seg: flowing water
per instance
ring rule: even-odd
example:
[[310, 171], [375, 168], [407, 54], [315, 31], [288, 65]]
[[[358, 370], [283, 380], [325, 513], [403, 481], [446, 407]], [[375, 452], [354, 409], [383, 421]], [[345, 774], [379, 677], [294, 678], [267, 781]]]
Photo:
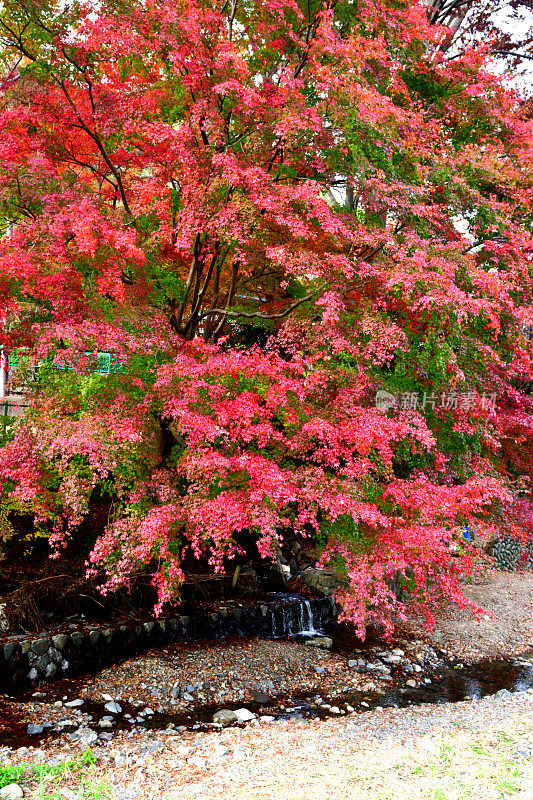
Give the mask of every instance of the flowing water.
[[[368, 692], [352, 691], [327, 697], [298, 693], [288, 696], [273, 696], [269, 703], [261, 706], [244, 702], [245, 707], [259, 715], [268, 715], [279, 719], [325, 717], [349, 713], [363, 713], [375, 707], [403, 707], [415, 704], [455, 702], [467, 699], [476, 699], [505, 690], [509, 692], [523, 692], [533, 687], [533, 650], [518, 658], [486, 660], [469, 665], [444, 662], [424, 672], [424, 678], [415, 688], [405, 686], [406, 675], [393, 668], [392, 685], [383, 684], [383, 688]], [[343, 640], [342, 627], [331, 622], [331, 616], [324, 612], [324, 606], [295, 595], [270, 595], [263, 607], [267, 638], [309, 638], [326, 632], [336, 640], [334, 648], [349, 657], [354, 645]], [[208, 727], [213, 713], [221, 708], [236, 708], [244, 706], [242, 702], [222, 705], [204, 704], [191, 705], [187, 712], [154, 714], [138, 724], [148, 728], [162, 730], [172, 726], [177, 729], [204, 730]], [[5, 707], [0, 695], [0, 744], [16, 747], [36, 742], [27, 736], [23, 708], [19, 719], [6, 718]], [[70, 699], [78, 697], [79, 681], [65, 680], [58, 684], [49, 684], [41, 688], [44, 698], [48, 703], [68, 693]], [[82, 709], [93, 717], [90, 724], [93, 728], [106, 713], [102, 704], [87, 701]], [[130, 730], [133, 724], [124, 718], [124, 713], [136, 717], [140, 711], [120, 700], [124, 712], [118, 719], [116, 729]], [[50, 730], [35, 738], [40, 740], [47, 735], [58, 735]], [[28, 694], [21, 699], [32, 699]]]

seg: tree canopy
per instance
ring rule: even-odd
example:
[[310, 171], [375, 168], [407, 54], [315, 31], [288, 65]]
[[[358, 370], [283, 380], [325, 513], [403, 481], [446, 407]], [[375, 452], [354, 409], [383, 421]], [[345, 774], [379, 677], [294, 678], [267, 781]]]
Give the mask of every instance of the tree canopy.
[[[288, 531], [312, 539], [322, 548], [322, 561], [345, 569], [351, 585], [342, 598], [345, 612], [361, 629], [369, 616], [386, 624], [404, 608], [389, 586], [399, 573], [416, 607], [428, 614], [442, 598], [466, 603], [458, 577], [476, 566], [476, 553], [459, 534], [467, 522], [486, 536], [498, 529], [530, 532], [532, 297], [532, 135], [519, 98], [493, 68], [488, 46], [473, 43], [452, 59], [441, 46], [449, 33], [422, 5], [393, 0], [228, 0], [60, 2], [53, 0], [4, 0], [0, 9], [1, 67], [0, 213], [5, 234], [0, 243], [1, 342], [6, 352], [25, 353], [12, 380], [24, 382], [31, 370], [30, 410], [4, 432], [0, 476], [5, 497], [28, 504], [57, 552], [80, 524], [96, 491], [113, 498], [112, 516], [91, 553], [92, 569], [106, 568], [113, 589], [150, 564], [160, 608], [178, 595], [184, 557], [207, 557], [214, 570], [226, 570], [243, 554], [239, 532], [252, 536], [262, 556], [271, 558]], [[116, 368], [104, 375], [93, 369], [100, 351], [110, 352]]]

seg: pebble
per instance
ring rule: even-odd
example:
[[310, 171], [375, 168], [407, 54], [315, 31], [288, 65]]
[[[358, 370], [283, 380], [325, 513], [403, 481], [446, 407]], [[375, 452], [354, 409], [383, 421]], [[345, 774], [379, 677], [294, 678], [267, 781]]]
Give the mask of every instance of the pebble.
[[84, 705], [84, 700], [80, 698], [70, 701], [64, 703], [65, 707], [74, 708], [78, 708]]
[[393, 654], [383, 657], [383, 661], [387, 663], [388, 664], [398, 664], [402, 661], [402, 657], [400, 655], [393, 653]]
[[500, 700], [503, 700], [508, 699], [512, 697], [512, 693], [508, 690], [506, 689], [502, 689], [495, 693], [494, 697]]
[[104, 708], [108, 711], [111, 713], [109, 714], [117, 715], [121, 713], [122, 711], [122, 707], [117, 702], [113, 701], [110, 701], [105, 704]]
[[413, 679], [410, 679], [406, 681], [406, 686], [411, 687], [409, 688], [414, 688], [417, 686], [417, 682]]
[[237, 714], [233, 711], [229, 709], [221, 709], [213, 714], [212, 719], [213, 722], [221, 725], [224, 727], [234, 724], [238, 722], [238, 718]]
[[245, 708], [235, 709], [234, 713], [239, 723], [243, 723], [248, 722], [256, 718], [255, 714], [254, 714], [248, 709]]
[[96, 744], [98, 740], [98, 734], [90, 728], [84, 727], [82, 726], [75, 732], [67, 736], [72, 741], [77, 742], [84, 748], [90, 747]]
[[34, 735], [38, 735], [42, 733], [44, 729], [43, 725], [35, 724], [28, 724], [27, 727], [27, 731], [28, 735], [32, 736]]
[[329, 637], [322, 636], [316, 637], [306, 640], [305, 645], [310, 646], [322, 649], [331, 649], [333, 645], [333, 640]]
[[252, 697], [255, 703], [262, 705], [267, 704], [270, 699], [269, 695], [262, 691], [254, 689], [252, 692]]
[[1, 800], [21, 800], [24, 795], [22, 788], [16, 783], [12, 783], [5, 786], [0, 790], [0, 796]]

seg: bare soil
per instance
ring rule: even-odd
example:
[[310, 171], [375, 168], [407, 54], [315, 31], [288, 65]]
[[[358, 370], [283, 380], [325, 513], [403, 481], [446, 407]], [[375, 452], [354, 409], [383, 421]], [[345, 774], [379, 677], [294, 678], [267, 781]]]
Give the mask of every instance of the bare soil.
[[450, 655], [458, 657], [467, 662], [488, 658], [511, 657], [533, 646], [533, 572], [512, 573], [496, 572], [481, 582], [464, 586], [465, 594], [486, 611], [477, 621], [468, 609], [460, 609], [454, 604], [438, 615], [434, 630], [430, 633], [425, 630], [420, 620], [413, 620], [404, 627], [404, 632], [423, 639], [444, 650]]

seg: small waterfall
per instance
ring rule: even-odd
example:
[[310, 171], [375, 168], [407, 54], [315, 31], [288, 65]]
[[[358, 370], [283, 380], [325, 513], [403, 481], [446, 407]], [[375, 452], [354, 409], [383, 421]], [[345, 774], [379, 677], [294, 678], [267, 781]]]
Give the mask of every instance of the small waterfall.
[[275, 638], [280, 638], [288, 636], [313, 636], [319, 633], [314, 624], [314, 617], [310, 601], [295, 595], [286, 595], [276, 603], [276, 608], [272, 610], [271, 635]]
[[301, 627], [300, 634], [313, 635], [317, 634], [318, 632], [315, 628], [313, 614], [310, 602], [306, 599], [301, 601]]

